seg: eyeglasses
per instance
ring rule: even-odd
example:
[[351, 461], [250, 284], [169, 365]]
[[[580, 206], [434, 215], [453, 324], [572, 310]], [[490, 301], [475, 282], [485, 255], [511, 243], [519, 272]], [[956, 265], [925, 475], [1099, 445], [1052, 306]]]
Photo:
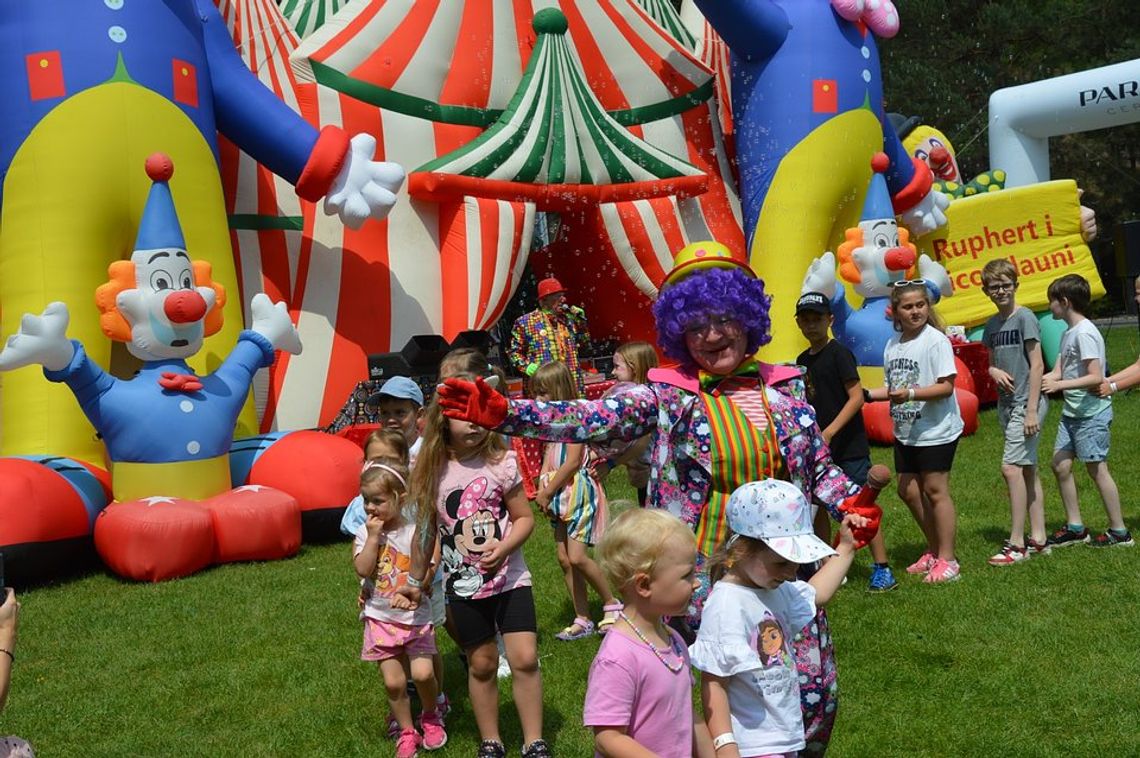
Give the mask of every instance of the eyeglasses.
[[891, 283], [890, 287], [919, 286], [927, 286], [928, 282], [924, 279], [920, 278], [919, 279], [907, 280], [901, 280]]
[[1013, 291], [1017, 285], [1013, 282], [1007, 282], [1005, 283], [993, 283], [995, 284], [985, 286], [985, 291], [992, 293], [996, 293], [1004, 291]]
[[701, 321], [692, 322], [683, 329], [686, 336], [697, 338], [706, 338], [714, 326], [719, 332], [730, 335], [739, 332], [741, 328], [740, 322], [736, 318], [729, 316], [720, 316]]

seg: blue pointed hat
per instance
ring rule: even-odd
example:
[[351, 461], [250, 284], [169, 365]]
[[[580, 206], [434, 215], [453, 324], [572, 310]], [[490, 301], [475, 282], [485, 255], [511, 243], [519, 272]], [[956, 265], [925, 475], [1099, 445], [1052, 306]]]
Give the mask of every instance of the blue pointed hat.
[[869, 184], [860, 221], [895, 218], [895, 214], [884, 174], [890, 162], [885, 153], [879, 152], [872, 159], [871, 164], [873, 172]]
[[171, 159], [163, 153], [155, 153], [146, 159], [146, 171], [153, 183], [148, 196], [140, 221], [134, 250], [176, 249], [187, 250], [168, 183], [173, 174], [174, 168]]

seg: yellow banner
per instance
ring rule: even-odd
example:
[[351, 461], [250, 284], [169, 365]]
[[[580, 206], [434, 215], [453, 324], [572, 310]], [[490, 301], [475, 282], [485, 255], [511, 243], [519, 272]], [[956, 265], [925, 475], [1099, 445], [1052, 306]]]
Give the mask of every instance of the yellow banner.
[[989, 260], [1008, 258], [1019, 271], [1018, 303], [1036, 311], [1048, 309], [1047, 289], [1050, 282], [1063, 275], [1073, 273], [1083, 276], [1089, 281], [1094, 300], [1105, 294], [1094, 260], [1080, 233], [1080, 215], [1076, 183], [1071, 180], [1057, 180], [954, 200], [947, 211], [948, 222], [946, 226], [915, 241], [918, 248], [947, 269], [953, 286], [953, 296], [940, 301], [938, 311], [947, 324], [978, 325], [997, 312], [982, 288], [981, 270]]

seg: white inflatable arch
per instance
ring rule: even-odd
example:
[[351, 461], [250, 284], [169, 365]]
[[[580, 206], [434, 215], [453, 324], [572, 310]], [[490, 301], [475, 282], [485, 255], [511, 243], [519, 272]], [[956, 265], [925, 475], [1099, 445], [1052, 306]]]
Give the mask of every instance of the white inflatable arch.
[[995, 91], [989, 99], [989, 144], [990, 166], [1007, 172], [1007, 187], [1014, 187], [1050, 180], [1048, 141], [1050, 137], [1119, 126], [1140, 121], [1140, 58], [1103, 67]]

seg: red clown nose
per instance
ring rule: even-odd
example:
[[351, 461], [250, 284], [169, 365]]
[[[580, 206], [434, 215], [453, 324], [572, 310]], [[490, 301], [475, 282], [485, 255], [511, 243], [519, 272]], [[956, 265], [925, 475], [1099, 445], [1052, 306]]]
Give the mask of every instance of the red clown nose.
[[189, 290], [182, 290], [168, 295], [164, 302], [164, 311], [167, 317], [172, 323], [181, 324], [195, 322], [203, 318], [207, 309], [206, 301], [197, 291]]

